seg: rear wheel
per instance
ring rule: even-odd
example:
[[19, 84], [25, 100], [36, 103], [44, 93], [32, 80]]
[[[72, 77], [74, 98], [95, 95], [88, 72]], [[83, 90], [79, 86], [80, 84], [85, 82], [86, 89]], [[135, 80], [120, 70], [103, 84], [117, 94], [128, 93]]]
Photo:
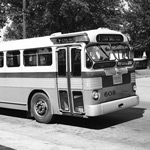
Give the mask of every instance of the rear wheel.
[[53, 115], [51, 107], [51, 104], [49, 98], [43, 93], [38, 93], [34, 94], [31, 100], [31, 112], [36, 120], [37, 121], [41, 123], [49, 123], [52, 119]]

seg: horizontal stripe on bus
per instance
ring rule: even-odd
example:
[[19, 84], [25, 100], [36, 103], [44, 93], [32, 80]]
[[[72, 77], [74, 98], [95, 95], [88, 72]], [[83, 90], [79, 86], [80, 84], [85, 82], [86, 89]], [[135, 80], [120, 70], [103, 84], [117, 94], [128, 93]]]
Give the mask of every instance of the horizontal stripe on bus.
[[[84, 79], [80, 78], [71, 78], [70, 82], [71, 84], [71, 89], [78, 89], [83, 90], [81, 89], [87, 90], [98, 89], [102, 88], [102, 78], [100, 77], [96, 77], [98, 78], [82, 78]], [[57, 84], [58, 82], [58, 88], [63, 89], [64, 89], [68, 88], [67, 79], [68, 78], [58, 78]]]
[[32, 88], [56, 88], [56, 78], [0, 78], [0, 87], [10, 87], [25, 88], [25, 87]]
[[[21, 72], [13, 73], [7, 72], [9, 73], [0, 73], [0, 78], [5, 78], [3, 77], [10, 78], [55, 78], [57, 74], [56, 72]], [[106, 76], [105, 73], [98, 72], [94, 73], [96, 72], [83, 72], [81, 76], [73, 77], [74, 78], [78, 78], [82, 77], [83, 78], [93, 78], [97, 77]], [[65, 79], [65, 76], [64, 77]]]
[[102, 78], [101, 77], [97, 77], [95, 78], [82, 78], [84, 79], [80, 78], [71, 78], [71, 82], [70, 80], [71, 84], [71, 89], [80, 89], [89, 90], [98, 89], [102, 88]]
[[0, 78], [55, 78], [56, 76], [56, 72], [19, 72], [15, 73], [0, 73]]
[[[5, 87], [22, 88], [56, 88], [57, 86], [58, 83], [58, 88], [66, 89], [68, 88], [67, 79], [68, 78], [58, 78], [57, 82], [56, 82], [56, 78], [0, 78], [0, 87]], [[81, 89], [87, 90], [98, 89], [102, 88], [102, 78], [100, 77], [98, 78], [84, 78], [82, 81], [82, 78], [71, 78], [71, 89], [78, 89], [83, 90]]]
[[[10, 78], [55, 78], [57, 74], [56, 72], [15, 72], [17, 73], [12, 72], [14, 73], [10, 72], [3, 73], [5, 72], [1, 73], [0, 74], [0, 78], [5, 78], [3, 77]], [[97, 77], [106, 76], [104, 72], [82, 72], [81, 77], [84, 78], [93, 78]], [[79, 77], [74, 77], [77, 78]]]
[[[0, 73], [0, 78], [5, 78], [3, 77], [10, 78], [55, 78], [57, 74], [56, 72], [18, 72], [14, 73], [10, 72], [5, 72], [7, 73]], [[99, 72], [83, 72], [81, 76], [83, 78], [90, 78], [90, 77], [92, 78], [103, 76], [105, 75], [103, 71], [103, 73]], [[64, 77], [65, 79], [65, 76]]]
[[[56, 82], [56, 78], [0, 78], [0, 86], [3, 87], [20, 87], [41, 88], [56, 88], [56, 84], [57, 84], [58, 84], [58, 88], [66, 88], [66, 90], [68, 86], [67, 82], [67, 78], [58, 78], [58, 79], [57, 83]], [[102, 88], [107, 87], [115, 86], [113, 82], [113, 77], [111, 76], [104, 76], [106, 77], [90, 78], [71, 78], [71, 89], [82, 89], [89, 90]], [[127, 75], [122, 75], [122, 83], [120, 84], [126, 84], [131, 82], [131, 79], [130, 74], [125, 74]]]
[[[107, 76], [105, 75], [101, 72], [84, 72], [83, 74], [82, 72], [82, 77], [77, 77], [71, 77], [72, 83], [71, 87], [77, 89], [82, 89], [82, 79], [83, 77], [83, 80], [86, 79], [85, 82], [89, 82], [89, 89], [91, 89], [95, 87], [107, 87], [114, 86], [113, 80], [113, 76], [111, 75]], [[30, 79], [27, 81], [31, 81], [31, 83], [33, 79], [35, 79], [37, 80], [39, 77], [41, 81], [43, 79], [51, 78], [56, 80], [57, 74], [56, 72], [34, 72], [26, 73], [20, 72], [22, 73], [17, 72], [19, 73], [0, 73], [0, 79], [3, 80], [7, 80], [5, 79], [10, 78], [8, 79], [11, 83], [11, 79], [15, 78], [15, 80], [19, 79], [19, 77], [21, 82], [23, 80], [21, 79], [22, 77], [24, 81], [25, 80]], [[126, 84], [131, 82], [131, 77], [130, 73], [126, 73], [128, 74], [122, 74], [122, 83], [120, 84]], [[58, 84], [63, 84], [63, 86], [67, 87], [67, 80], [64, 80], [66, 81]], [[102, 79], [101, 81], [96, 79], [96, 78], [101, 77]], [[67, 77], [62, 77], [60, 78], [64, 79], [62, 78], [67, 79]], [[88, 86], [86, 86], [85, 89], [88, 89]], [[132, 77], [132, 82], [134, 79], [134, 77]], [[52, 88], [55, 86], [49, 86]], [[98, 82], [97, 85], [96, 84], [95, 86], [96, 82]], [[6, 83], [3, 82], [1, 83], [4, 83], [3, 85]], [[49, 87], [47, 84], [46, 87]], [[83, 85], [84, 85], [84, 83], [83, 81]], [[39, 84], [38, 87], [40, 87]], [[44, 80], [43, 82], [45, 82]], [[79, 82], [76, 82], [77, 81]], [[59, 85], [58, 86], [59, 88]]]
[[[0, 72], [0, 78], [3, 77], [7, 77], [12, 78], [10, 77], [15, 78], [13, 77], [18, 78], [16, 77], [21, 78], [33, 78], [31, 77], [36, 78], [52, 78], [56, 77], [57, 73], [58, 72], [15, 72], [17, 73], [13, 72]], [[82, 72], [80, 77], [85, 78], [93, 78], [97, 77], [112, 76], [110, 75], [105, 75], [107, 74], [103, 71], [96, 71], [94, 72]], [[133, 71], [132, 69], [128, 69], [128, 73], [132, 73]], [[73, 78], [77, 78], [75, 77], [73, 77]], [[78, 75], [77, 77], [78, 78]]]

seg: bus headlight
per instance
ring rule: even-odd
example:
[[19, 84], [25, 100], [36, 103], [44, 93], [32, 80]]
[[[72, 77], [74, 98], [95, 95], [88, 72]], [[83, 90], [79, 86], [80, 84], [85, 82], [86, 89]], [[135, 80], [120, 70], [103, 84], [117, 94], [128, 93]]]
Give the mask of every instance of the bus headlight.
[[132, 87], [132, 88], [135, 93], [137, 89], [137, 87], [134, 83]]
[[95, 89], [92, 93], [92, 97], [94, 100], [98, 100], [100, 97], [100, 93], [96, 90]]

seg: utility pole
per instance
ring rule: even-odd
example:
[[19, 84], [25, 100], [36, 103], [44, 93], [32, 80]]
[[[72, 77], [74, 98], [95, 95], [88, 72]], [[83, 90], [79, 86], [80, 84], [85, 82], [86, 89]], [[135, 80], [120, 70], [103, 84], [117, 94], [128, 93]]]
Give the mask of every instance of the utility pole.
[[23, 0], [23, 39], [26, 39], [26, 0]]

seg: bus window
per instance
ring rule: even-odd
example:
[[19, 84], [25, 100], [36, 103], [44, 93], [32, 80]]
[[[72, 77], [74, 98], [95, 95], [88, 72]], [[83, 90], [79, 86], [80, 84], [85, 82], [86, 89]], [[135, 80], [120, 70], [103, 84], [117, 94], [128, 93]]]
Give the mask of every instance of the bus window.
[[4, 62], [3, 64], [4, 58], [3, 60], [4, 55], [3, 52], [0, 52], [0, 67], [3, 67]]
[[45, 48], [41, 49], [38, 49], [38, 65], [41, 66], [48, 66], [52, 64], [52, 49], [50, 48]]
[[64, 49], [60, 49], [58, 52], [58, 76], [66, 76], [66, 50]]
[[20, 65], [20, 51], [8, 51], [6, 56], [7, 58], [7, 66], [10, 67], [19, 67]]
[[95, 62], [102, 61], [110, 60], [110, 56], [111, 52], [110, 47], [109, 45], [92, 45], [88, 47], [87, 46], [87, 51], [89, 55]]
[[37, 49], [31, 49], [29, 50], [25, 50], [24, 53], [24, 65], [27, 66], [37, 66]]
[[67, 91], [61, 90], [59, 91], [60, 101], [60, 106], [63, 111], [69, 111], [69, 107], [68, 96]]
[[119, 44], [112, 44], [111, 46], [113, 51], [115, 55], [118, 60], [123, 59], [129, 59], [130, 58], [129, 53], [130, 50], [128, 46], [127, 45]]
[[93, 45], [93, 44], [87, 47], [86, 67], [88, 68], [92, 68], [91, 67], [94, 69], [96, 69], [105, 68], [114, 67], [116, 63], [116, 57], [108, 44], [97, 44]]
[[87, 50], [88, 53], [91, 58], [96, 62], [98, 61], [109, 60], [109, 54], [107, 49], [108, 48], [103, 46], [97, 45], [92, 45], [88, 47]]
[[42, 48], [38, 49], [34, 49], [26, 50], [24, 52], [24, 65], [27, 66], [48, 66], [52, 64], [52, 52], [51, 48]]
[[81, 50], [79, 49], [73, 48], [71, 52], [72, 67], [72, 76], [81, 76]]
[[83, 96], [81, 91], [74, 91], [72, 92], [73, 96], [74, 110], [76, 112], [84, 112], [83, 101]]

